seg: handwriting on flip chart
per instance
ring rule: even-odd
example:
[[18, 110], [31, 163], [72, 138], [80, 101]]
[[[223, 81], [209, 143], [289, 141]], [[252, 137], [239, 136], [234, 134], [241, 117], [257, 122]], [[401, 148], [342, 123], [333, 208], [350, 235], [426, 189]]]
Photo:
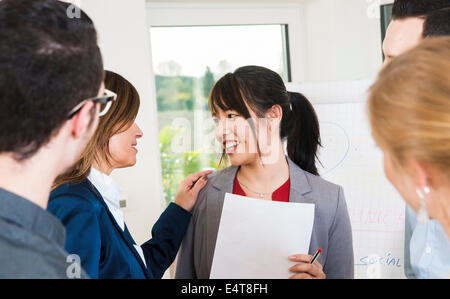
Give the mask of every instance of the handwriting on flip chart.
[[404, 230], [405, 217], [404, 213], [394, 210], [378, 208], [379, 209], [373, 209], [362, 207], [358, 208], [349, 208], [349, 215], [354, 228], [361, 231], [365, 230], [361, 228], [363, 225], [366, 231], [391, 232], [403, 232]]
[[366, 111], [366, 93], [371, 83], [370, 81], [348, 81], [340, 82], [305, 83], [299, 84], [290, 83], [287, 87], [291, 91], [302, 92], [313, 104], [319, 119], [322, 144], [318, 156], [320, 163], [317, 163], [320, 176], [327, 180], [343, 187], [352, 227], [355, 259], [355, 277], [362, 278], [404, 278], [403, 267], [404, 241], [405, 204], [397, 192], [388, 181], [384, 174], [382, 152], [376, 145], [372, 137]]

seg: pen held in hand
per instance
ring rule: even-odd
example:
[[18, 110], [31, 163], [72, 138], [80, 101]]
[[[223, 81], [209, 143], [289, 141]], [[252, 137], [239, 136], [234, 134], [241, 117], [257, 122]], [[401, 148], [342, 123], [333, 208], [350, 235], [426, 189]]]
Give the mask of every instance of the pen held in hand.
[[310, 262], [310, 264], [313, 264], [318, 257], [322, 251], [322, 250], [323, 249], [319, 248], [314, 255]]
[[196, 180], [195, 180], [189, 188], [189, 190], [191, 190], [199, 180], [206, 177], [206, 175], [200, 177]]

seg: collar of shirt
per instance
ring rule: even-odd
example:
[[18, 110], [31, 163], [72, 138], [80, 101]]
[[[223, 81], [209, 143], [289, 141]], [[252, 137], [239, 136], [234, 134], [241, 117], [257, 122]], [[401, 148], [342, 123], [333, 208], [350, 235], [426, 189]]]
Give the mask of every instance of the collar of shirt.
[[26, 230], [51, 240], [55, 242], [63, 248], [65, 241], [65, 229], [61, 222], [55, 216], [28, 200], [20, 196], [10, 192], [4, 189], [0, 188], [0, 217], [11, 223], [12, 223]]
[[88, 177], [89, 180], [101, 194], [108, 208], [114, 217], [118, 225], [119, 225], [123, 231], [125, 228], [123, 212], [120, 208], [119, 203], [121, 197], [122, 191], [118, 184], [109, 176], [92, 167], [90, 173]]
[[[122, 191], [118, 184], [109, 176], [92, 167], [90, 174], [88, 177], [89, 180], [101, 194], [111, 213], [114, 217], [116, 222], [121, 228], [124, 232], [125, 226], [123, 212], [120, 208], [119, 203], [121, 197]], [[146, 261], [141, 247], [135, 244], [134, 246], [146, 266]]]

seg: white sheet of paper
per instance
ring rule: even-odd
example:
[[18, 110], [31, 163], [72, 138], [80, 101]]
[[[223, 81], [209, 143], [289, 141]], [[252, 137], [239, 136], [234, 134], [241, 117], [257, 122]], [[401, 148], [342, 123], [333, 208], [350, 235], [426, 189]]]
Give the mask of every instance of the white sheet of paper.
[[217, 237], [210, 278], [215, 279], [257, 279], [288, 278], [293, 274], [287, 270], [295, 264], [287, 259], [291, 254], [307, 254], [309, 249], [314, 219], [315, 204], [277, 202], [257, 199], [226, 193]]

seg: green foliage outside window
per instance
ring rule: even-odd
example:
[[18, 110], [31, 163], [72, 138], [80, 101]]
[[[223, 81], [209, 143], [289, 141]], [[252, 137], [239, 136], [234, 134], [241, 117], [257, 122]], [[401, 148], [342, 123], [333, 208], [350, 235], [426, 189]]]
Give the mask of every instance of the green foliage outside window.
[[158, 121], [160, 128], [159, 137], [164, 195], [167, 205], [174, 200], [178, 190], [179, 182], [185, 179], [189, 174], [201, 171], [206, 168], [211, 169], [217, 169], [225, 167], [224, 163], [219, 167], [221, 153], [203, 153], [201, 149], [179, 153], [175, 153], [172, 149], [173, 140], [180, 134], [185, 134], [185, 128], [177, 129], [173, 129], [171, 125], [172, 120], [178, 117], [186, 118], [193, 127], [194, 123], [194, 110], [197, 109], [204, 111], [207, 115], [209, 93], [215, 83], [214, 75], [208, 66], [202, 78], [198, 78], [182, 76], [164, 76], [156, 75], [155, 78], [157, 90], [158, 116]]

